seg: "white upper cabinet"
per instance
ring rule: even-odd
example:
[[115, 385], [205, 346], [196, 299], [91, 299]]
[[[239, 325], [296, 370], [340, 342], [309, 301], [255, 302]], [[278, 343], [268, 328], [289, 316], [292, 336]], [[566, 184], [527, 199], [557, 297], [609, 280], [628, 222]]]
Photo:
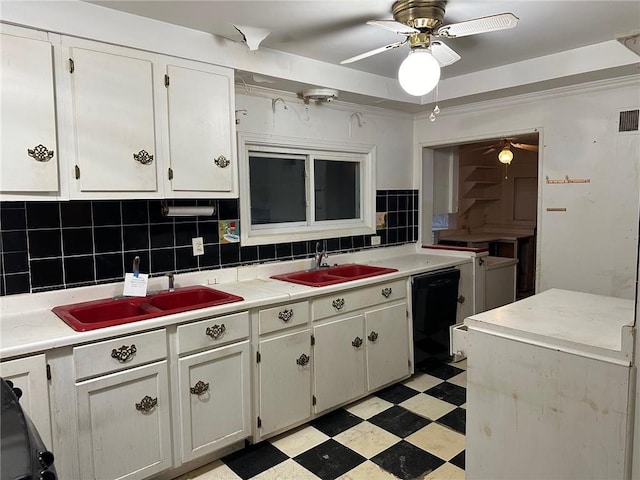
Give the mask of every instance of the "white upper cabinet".
[[178, 64], [167, 64], [165, 82], [167, 90], [169, 143], [169, 166], [166, 177], [168, 182], [166, 189], [166, 196], [196, 196], [198, 192], [209, 196], [226, 197], [237, 196], [237, 164], [235, 150], [233, 107], [234, 108], [233, 72], [229, 69], [195, 62], [182, 62]]
[[92, 196], [90, 192], [145, 192], [152, 194], [158, 192], [156, 168], [158, 159], [156, 154], [153, 81], [154, 65], [152, 59], [140, 51], [83, 42], [80, 46], [72, 45], [69, 49], [69, 70], [73, 112], [72, 119], [75, 138], [75, 163], [70, 173], [75, 177], [76, 187], [71, 189], [71, 196], [77, 193], [79, 197]]
[[53, 72], [53, 49], [44, 32], [38, 32], [2, 25], [0, 31], [0, 103], [1, 107], [0, 130], [0, 193], [21, 194], [57, 195], [59, 189], [58, 168], [58, 152], [56, 138], [56, 123]]

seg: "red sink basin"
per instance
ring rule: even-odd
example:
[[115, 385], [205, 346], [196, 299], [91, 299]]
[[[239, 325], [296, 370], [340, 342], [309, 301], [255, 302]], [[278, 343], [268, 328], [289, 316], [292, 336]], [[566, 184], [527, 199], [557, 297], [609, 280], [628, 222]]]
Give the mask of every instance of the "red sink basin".
[[397, 269], [373, 266], [373, 265], [349, 264], [320, 269], [276, 275], [272, 276], [271, 278], [304, 285], [317, 287], [337, 284], [359, 279], [380, 275], [397, 271]]
[[171, 292], [166, 291], [145, 297], [136, 297], [117, 299], [104, 299], [54, 307], [52, 311], [73, 329], [77, 331], [85, 331], [134, 322], [171, 314], [233, 302], [242, 301], [242, 297], [206, 287], [183, 287]]

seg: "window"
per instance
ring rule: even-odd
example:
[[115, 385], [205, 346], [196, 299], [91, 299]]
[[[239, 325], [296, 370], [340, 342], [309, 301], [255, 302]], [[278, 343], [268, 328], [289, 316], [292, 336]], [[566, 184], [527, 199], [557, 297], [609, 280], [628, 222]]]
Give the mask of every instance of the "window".
[[374, 188], [375, 154], [374, 147], [360, 145], [325, 145], [315, 142], [245, 134], [239, 134], [240, 175], [242, 188], [240, 200], [242, 224], [241, 231], [242, 242], [246, 245], [286, 242], [375, 233], [375, 192]]

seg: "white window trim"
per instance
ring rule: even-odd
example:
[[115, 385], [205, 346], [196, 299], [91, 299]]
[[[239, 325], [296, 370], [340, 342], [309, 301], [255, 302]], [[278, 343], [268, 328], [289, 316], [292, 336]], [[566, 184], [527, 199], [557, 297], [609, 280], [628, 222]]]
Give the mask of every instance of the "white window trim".
[[[240, 185], [241, 245], [259, 245], [361, 235], [375, 234], [376, 156], [376, 147], [371, 145], [317, 140], [238, 132], [238, 150]], [[287, 150], [291, 153], [299, 153], [303, 150], [307, 155], [311, 150], [313, 156], [321, 159], [328, 158], [326, 154], [335, 154], [347, 160], [355, 155], [364, 156], [360, 180], [361, 198], [361, 218], [355, 221], [349, 220], [321, 221], [311, 225], [259, 225], [251, 227], [249, 167], [249, 148], [266, 147]], [[307, 211], [311, 209], [315, 200], [312, 195]], [[314, 174], [310, 171], [309, 176]]]

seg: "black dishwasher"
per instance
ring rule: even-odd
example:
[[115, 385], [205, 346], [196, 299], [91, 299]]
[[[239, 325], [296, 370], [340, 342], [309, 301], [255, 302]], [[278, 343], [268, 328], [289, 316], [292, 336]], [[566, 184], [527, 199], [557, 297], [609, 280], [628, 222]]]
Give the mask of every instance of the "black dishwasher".
[[455, 268], [450, 268], [412, 277], [412, 303], [414, 347], [414, 366], [418, 370], [430, 360], [435, 359], [449, 361], [450, 357], [449, 349], [450, 327], [456, 323], [458, 288], [460, 276], [460, 271]]

